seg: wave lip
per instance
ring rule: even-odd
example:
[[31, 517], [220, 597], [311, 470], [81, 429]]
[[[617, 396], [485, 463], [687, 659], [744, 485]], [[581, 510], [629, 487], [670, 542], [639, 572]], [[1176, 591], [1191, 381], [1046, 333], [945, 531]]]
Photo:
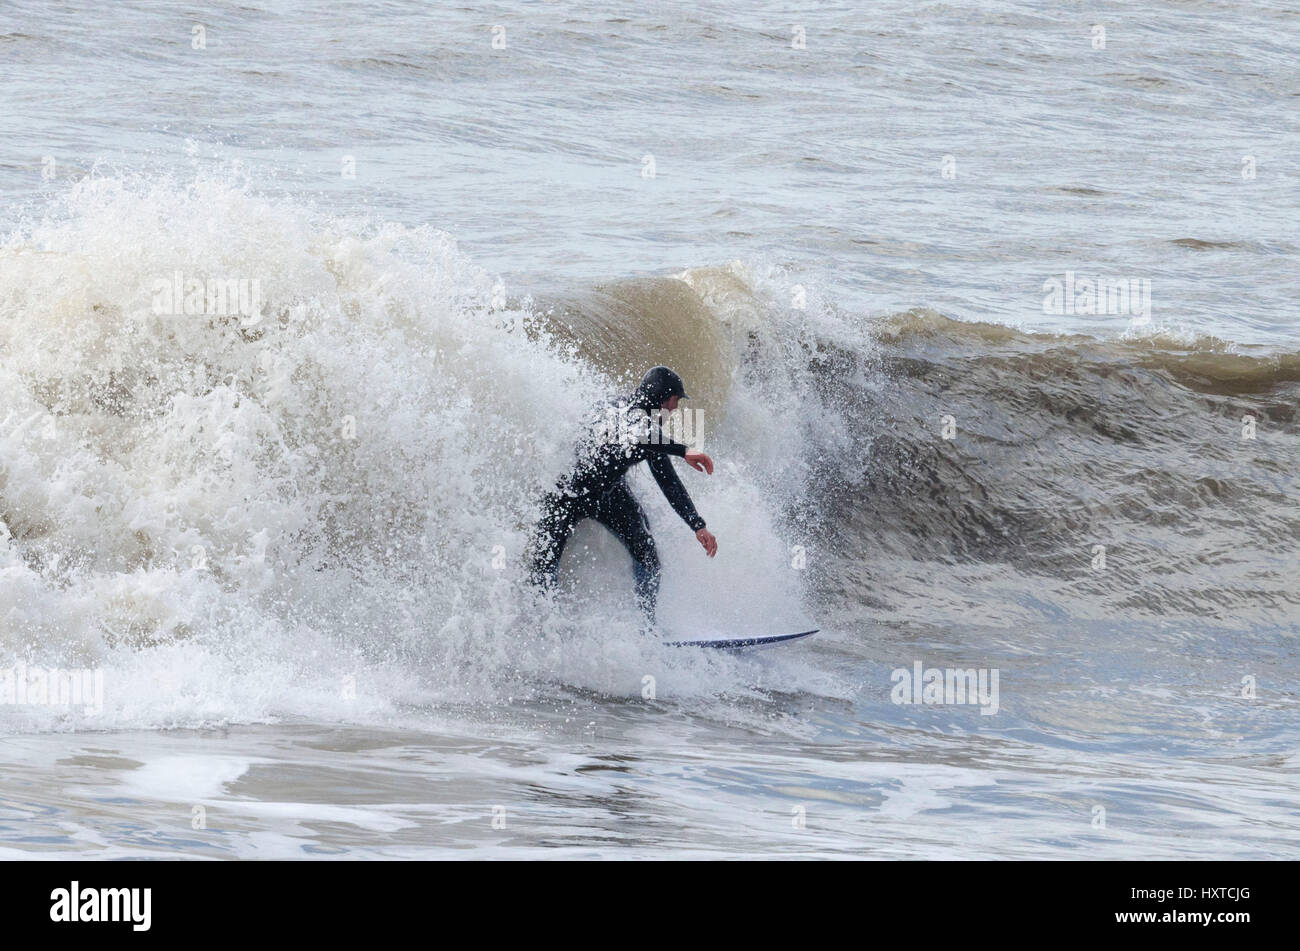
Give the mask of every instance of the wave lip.
[[885, 316], [873, 325], [874, 338], [903, 351], [926, 342], [945, 346], [945, 358], [997, 358], [996, 347], [1016, 351], [1048, 372], [1056, 365], [1064, 369], [1084, 361], [1097, 365], [1140, 366], [1159, 371], [1188, 389], [1225, 396], [1263, 394], [1275, 390], [1283, 391], [1300, 381], [1300, 352], [1257, 345], [1240, 345], [1206, 334], [1185, 335], [1166, 329], [1102, 339], [1078, 333], [1062, 334], [1023, 331], [1001, 324], [953, 319], [934, 311], [920, 308]]
[[885, 385], [859, 394], [855, 440], [872, 448], [865, 479], [828, 487], [833, 542], [847, 553], [834, 567], [878, 604], [924, 614], [914, 589], [926, 572], [983, 601], [979, 588], [997, 587], [1006, 599], [1002, 609], [1061, 620], [1163, 618], [1265, 629], [1285, 628], [1300, 606], [1293, 553], [1300, 528], [1294, 505], [1300, 430], [1295, 408], [1300, 391], [1300, 354], [1232, 345], [1211, 337], [1182, 339], [1166, 334], [1110, 339], [1025, 332], [996, 324], [958, 322], [929, 310], [888, 315], [873, 328], [880, 348], [875, 366]]

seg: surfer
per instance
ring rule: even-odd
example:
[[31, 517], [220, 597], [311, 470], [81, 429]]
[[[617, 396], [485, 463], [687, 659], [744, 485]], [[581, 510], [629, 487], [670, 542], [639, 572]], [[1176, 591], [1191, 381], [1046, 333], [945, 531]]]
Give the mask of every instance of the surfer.
[[557, 481], [556, 489], [546, 493], [541, 503], [543, 514], [533, 534], [529, 549], [530, 581], [545, 587], [553, 586], [562, 550], [577, 522], [592, 517], [611, 531], [623, 544], [633, 559], [636, 599], [650, 626], [654, 626], [661, 565], [644, 513], [627, 486], [625, 476], [630, 467], [645, 460], [671, 506], [689, 526], [710, 558], [716, 554], [717, 542], [696, 510], [670, 459], [679, 456], [695, 469], [711, 475], [714, 466], [709, 456], [666, 438], [656, 418], [661, 410], [673, 413], [686, 395], [681, 377], [668, 367], [657, 366], [647, 371], [633, 393], [611, 401], [604, 417], [577, 446], [577, 464]]

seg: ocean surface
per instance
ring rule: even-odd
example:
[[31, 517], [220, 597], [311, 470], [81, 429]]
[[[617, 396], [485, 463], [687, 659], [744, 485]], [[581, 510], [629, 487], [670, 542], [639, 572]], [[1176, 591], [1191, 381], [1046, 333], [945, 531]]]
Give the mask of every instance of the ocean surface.
[[[497, 2], [479, 7], [411, 2], [0, 2], [0, 858], [1300, 858], [1300, 323], [1300, 10], [1291, 0], [808, 4]], [[526, 585], [521, 556], [542, 493], [566, 469], [587, 410], [659, 363], [681, 372], [713, 475], [677, 468], [720, 547], [709, 560], [644, 471], [632, 474], [664, 562], [659, 618], [667, 637], [822, 631], [800, 643], [740, 654], [673, 648], [639, 634], [627, 555], [598, 526], [581, 526], [553, 598]]]

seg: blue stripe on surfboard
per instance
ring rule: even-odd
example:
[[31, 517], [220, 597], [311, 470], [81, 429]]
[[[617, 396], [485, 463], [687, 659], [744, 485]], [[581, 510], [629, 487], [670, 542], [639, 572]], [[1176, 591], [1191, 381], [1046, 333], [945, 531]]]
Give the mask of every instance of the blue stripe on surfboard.
[[726, 649], [735, 649], [758, 646], [764, 646], [802, 638], [817, 633], [820, 629], [814, 629], [808, 631], [778, 635], [765, 635], [750, 637], [703, 640], [674, 641], [666, 642], [667, 646], [687, 646]]

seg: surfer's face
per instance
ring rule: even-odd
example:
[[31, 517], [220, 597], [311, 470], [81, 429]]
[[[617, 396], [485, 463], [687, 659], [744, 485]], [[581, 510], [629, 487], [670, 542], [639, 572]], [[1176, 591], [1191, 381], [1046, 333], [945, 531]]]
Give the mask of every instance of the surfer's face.
[[671, 412], [675, 411], [678, 406], [680, 399], [681, 398], [675, 395], [662, 403], [661, 409]]

